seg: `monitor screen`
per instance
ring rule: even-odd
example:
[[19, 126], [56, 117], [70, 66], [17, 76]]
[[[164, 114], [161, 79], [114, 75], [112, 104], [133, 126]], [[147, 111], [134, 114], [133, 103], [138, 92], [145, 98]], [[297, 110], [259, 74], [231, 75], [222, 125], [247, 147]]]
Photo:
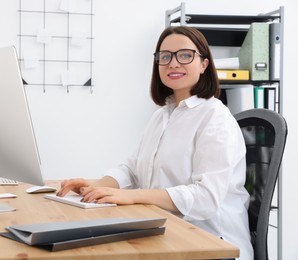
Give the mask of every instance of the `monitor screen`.
[[0, 48], [0, 177], [7, 178], [35, 185], [44, 185], [41, 169], [41, 164], [38, 150], [33, 128], [25, 91], [19, 67], [17, 55], [14, 45]]

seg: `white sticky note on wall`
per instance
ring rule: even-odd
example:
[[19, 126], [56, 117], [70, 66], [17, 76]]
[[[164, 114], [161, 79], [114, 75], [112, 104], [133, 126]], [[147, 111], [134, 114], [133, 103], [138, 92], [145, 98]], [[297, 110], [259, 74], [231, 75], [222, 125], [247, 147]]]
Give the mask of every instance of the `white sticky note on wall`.
[[71, 0], [73, 1], [67, 0], [61, 0], [60, 4], [59, 9], [66, 12], [70, 12], [70, 13], [75, 11], [75, 1]]
[[73, 35], [72, 33], [71, 42], [72, 45], [80, 47], [86, 45], [87, 39], [86, 35], [81, 33], [74, 33]]
[[46, 44], [50, 44], [52, 39], [52, 36], [50, 32], [46, 28], [42, 28], [38, 30], [37, 35], [37, 42]]
[[28, 69], [37, 68], [39, 65], [39, 60], [37, 56], [38, 55], [36, 55], [32, 53], [28, 54], [29, 53], [25, 53], [24, 56], [24, 65], [26, 69]]
[[66, 86], [69, 85], [69, 71], [67, 70], [63, 71], [61, 73], [61, 80], [62, 86]]

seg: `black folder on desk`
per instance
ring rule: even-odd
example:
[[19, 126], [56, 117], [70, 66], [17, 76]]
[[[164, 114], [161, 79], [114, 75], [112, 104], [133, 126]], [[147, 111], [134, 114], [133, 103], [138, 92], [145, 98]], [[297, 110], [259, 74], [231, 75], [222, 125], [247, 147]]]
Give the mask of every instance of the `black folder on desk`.
[[164, 224], [166, 220], [165, 218], [142, 218], [138, 219], [126, 218], [117, 218], [115, 219], [102, 219], [67, 222], [59, 222], [38, 224], [20, 225], [10, 226], [6, 228], [9, 232], [0, 233], [1, 236], [31, 245], [43, 248], [52, 251], [56, 251], [86, 246], [118, 241], [123, 240], [143, 237], [163, 234], [165, 230]]

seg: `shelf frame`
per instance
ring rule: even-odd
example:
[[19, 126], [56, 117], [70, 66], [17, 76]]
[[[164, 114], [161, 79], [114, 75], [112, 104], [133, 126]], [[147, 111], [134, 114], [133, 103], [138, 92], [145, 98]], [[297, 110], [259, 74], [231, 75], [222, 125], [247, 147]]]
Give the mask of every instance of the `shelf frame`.
[[[195, 27], [203, 33], [207, 40], [210, 46], [235, 47], [240, 47], [242, 44], [249, 29], [249, 25], [253, 22], [262, 22], [271, 23], [276, 22], [280, 23], [280, 76], [279, 80], [273, 81], [272, 80], [266, 81], [250, 81], [221, 80], [220, 83], [225, 89], [225, 85], [249, 84], [254, 86], [259, 85], [265, 85], [278, 84], [278, 111], [282, 116], [283, 112], [283, 87], [284, 83], [283, 70], [284, 50], [284, 46], [283, 42], [284, 38], [284, 7], [282, 6], [278, 9], [267, 13], [256, 15], [216, 15], [194, 14], [187, 14], [184, 1], [178, 7], [166, 11], [165, 16], [165, 26], [168, 27], [176, 24]], [[282, 164], [277, 182], [277, 255], [278, 259], [282, 259], [282, 250], [283, 246], [282, 241]]]

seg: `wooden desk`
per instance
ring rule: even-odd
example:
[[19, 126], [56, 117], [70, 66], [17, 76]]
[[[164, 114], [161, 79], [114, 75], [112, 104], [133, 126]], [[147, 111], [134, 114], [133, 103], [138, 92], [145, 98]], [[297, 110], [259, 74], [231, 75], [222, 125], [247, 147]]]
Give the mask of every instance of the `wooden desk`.
[[[211, 259], [234, 258], [239, 256], [239, 249], [218, 238], [155, 206], [149, 205], [140, 205], [122, 206], [94, 209], [83, 209], [49, 200], [43, 198], [43, 194], [28, 194], [24, 191], [31, 185], [21, 183], [17, 186], [0, 186], [0, 193], [4, 193], [9, 192], [17, 195], [17, 198], [4, 199], [0, 199], [0, 203], [6, 203], [18, 209], [13, 212], [0, 212], [0, 232], [5, 231], [5, 227], [10, 225], [39, 223], [80, 220], [102, 218], [127, 217], [141, 218], [144, 217], [167, 217], [165, 235], [152, 236], [144, 238], [122, 241], [55, 252], [50, 252], [13, 241], [4, 237], [0, 237], [1, 250], [0, 255], [0, 259], [72, 259], [128, 260], [154, 260], [158, 259], [167, 260], [194, 259]], [[59, 188], [61, 184], [57, 181], [51, 181], [46, 184]]]

